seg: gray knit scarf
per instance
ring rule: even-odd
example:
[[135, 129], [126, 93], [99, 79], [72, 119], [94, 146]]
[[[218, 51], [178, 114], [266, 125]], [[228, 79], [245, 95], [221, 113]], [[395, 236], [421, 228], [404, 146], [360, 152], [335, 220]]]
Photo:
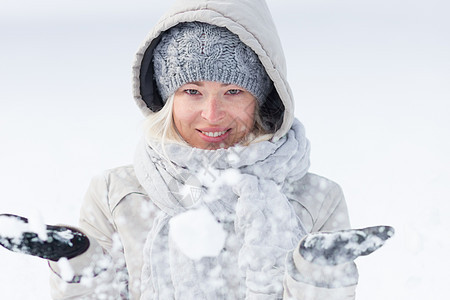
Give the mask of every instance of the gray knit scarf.
[[[296, 119], [288, 134], [276, 142], [268, 141], [216, 150], [206, 150], [175, 144], [165, 144], [165, 153], [159, 143], [150, 141], [141, 143], [136, 153], [134, 167], [139, 181], [160, 211], [148, 236], [144, 248], [144, 264], [141, 276], [141, 300], [155, 299], [159, 300], [176, 299], [281, 299], [286, 254], [297, 246], [298, 241], [307, 233], [285, 194], [289, 191], [290, 183], [296, 181], [305, 175], [309, 167], [309, 143], [305, 136], [303, 125]], [[169, 220], [176, 215], [198, 206], [207, 207], [228, 234], [223, 251], [216, 257], [205, 257], [199, 260], [191, 260], [180, 251], [169, 235]], [[180, 189], [188, 185], [195, 188], [193, 193], [179, 193]], [[238, 180], [229, 180], [231, 176], [238, 176]]]

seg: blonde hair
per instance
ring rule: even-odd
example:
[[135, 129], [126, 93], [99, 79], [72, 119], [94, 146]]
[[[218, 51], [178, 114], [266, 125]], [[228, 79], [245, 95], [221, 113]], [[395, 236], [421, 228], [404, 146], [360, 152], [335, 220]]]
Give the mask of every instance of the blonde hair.
[[[185, 145], [189, 145], [181, 136], [177, 130], [173, 118], [173, 109], [174, 93], [167, 100], [164, 106], [160, 111], [150, 114], [146, 119], [144, 124], [145, 136], [146, 140], [160, 140], [163, 149], [166, 142], [175, 143]], [[275, 135], [264, 129], [263, 122], [259, 113], [259, 108], [257, 100], [256, 102], [255, 123], [253, 129], [239, 144], [246, 146], [251, 144], [269, 140]]]

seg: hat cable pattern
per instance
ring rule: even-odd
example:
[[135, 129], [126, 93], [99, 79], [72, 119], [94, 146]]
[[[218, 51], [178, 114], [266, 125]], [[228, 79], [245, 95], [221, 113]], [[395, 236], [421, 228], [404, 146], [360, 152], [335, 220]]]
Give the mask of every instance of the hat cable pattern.
[[255, 52], [242, 42], [239, 37], [225, 28], [199, 22], [192, 22], [188, 23], [181, 23], [164, 33], [161, 40], [155, 49], [153, 54], [154, 78], [164, 102], [180, 87], [186, 83], [204, 81], [212, 81], [237, 85], [247, 90], [262, 104], [272, 89], [272, 83]]

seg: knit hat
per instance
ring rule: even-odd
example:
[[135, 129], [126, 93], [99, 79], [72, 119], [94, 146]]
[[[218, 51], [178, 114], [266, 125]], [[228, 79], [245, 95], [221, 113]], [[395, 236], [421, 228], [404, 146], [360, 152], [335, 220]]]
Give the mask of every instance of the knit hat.
[[167, 31], [163, 35], [153, 54], [154, 72], [154, 78], [162, 98], [164, 102], [181, 86], [187, 83], [202, 81], [211, 81], [239, 85], [254, 95], [261, 106], [272, 89], [272, 83], [264, 68], [255, 52], [242, 42], [237, 35], [231, 33], [228, 29], [201, 22], [190, 22], [188, 23], [181, 23]]

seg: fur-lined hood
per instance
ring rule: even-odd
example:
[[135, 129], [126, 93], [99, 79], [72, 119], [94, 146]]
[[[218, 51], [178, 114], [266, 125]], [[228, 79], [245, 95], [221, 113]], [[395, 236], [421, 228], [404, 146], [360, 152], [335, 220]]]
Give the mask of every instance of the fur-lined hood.
[[133, 68], [133, 93], [137, 104], [144, 114], [148, 115], [161, 109], [163, 104], [153, 79], [153, 69], [152, 58], [153, 51], [160, 39], [161, 33], [180, 23], [197, 21], [207, 23], [221, 27], [225, 27], [236, 35], [257, 54], [267, 73], [273, 82], [275, 88], [269, 96], [269, 100], [260, 108], [263, 119], [275, 133], [274, 139], [277, 139], [285, 135], [292, 125], [294, 117], [294, 103], [292, 93], [287, 80], [286, 63], [280, 40], [265, 0], [177, 0], [172, 7], [157, 23], [144, 41], [137, 53]]

